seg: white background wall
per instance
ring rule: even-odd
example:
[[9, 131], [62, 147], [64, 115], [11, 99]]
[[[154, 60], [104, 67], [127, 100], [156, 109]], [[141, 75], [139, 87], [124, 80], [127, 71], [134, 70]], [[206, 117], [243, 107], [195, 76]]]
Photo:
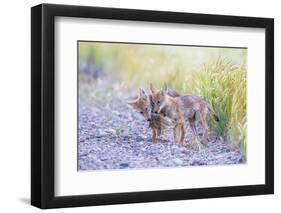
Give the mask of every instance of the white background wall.
[[[39, 210], [29, 205], [30, 189], [30, 7], [42, 2], [36, 0], [22, 1], [1, 1], [0, 20], [1, 25], [0, 38], [0, 64], [0, 91], [1, 95], [0, 114], [0, 131], [1, 135], [0, 140], [0, 167], [1, 171], [0, 180], [0, 212], [38, 212]], [[281, 158], [279, 154], [281, 150], [279, 130], [281, 126], [280, 115], [281, 102], [280, 95], [281, 85], [277, 85], [281, 80], [280, 70], [281, 66], [279, 59], [281, 51], [280, 41], [281, 33], [281, 26], [280, 21], [281, 17], [279, 1], [268, 0], [259, 2], [255, 1], [235, 0], [236, 1], [214, 0], [210, 1], [194, 0], [149, 1], [141, 0], [136, 1], [124, 0], [115, 1], [111, 0], [104, 1], [84, 0], [77, 1], [71, 0], [67, 0], [51, 1], [45, 0], [44, 3], [76, 4], [94, 6], [119, 7], [158, 10], [164, 10], [188, 12], [218, 14], [269, 17], [275, 18], [275, 91], [275, 130], [276, 134], [275, 141], [275, 195], [258, 196], [197, 200], [139, 204], [105, 206], [99, 207], [91, 207], [51, 210], [53, 212], [91, 212], [95, 211], [102, 212], [148, 212], [152, 211], [157, 212], [226, 212], [230, 213], [235, 212], [253, 212], [257, 211], [266, 212], [277, 212], [280, 207], [281, 197], [281, 170], [280, 166]]]

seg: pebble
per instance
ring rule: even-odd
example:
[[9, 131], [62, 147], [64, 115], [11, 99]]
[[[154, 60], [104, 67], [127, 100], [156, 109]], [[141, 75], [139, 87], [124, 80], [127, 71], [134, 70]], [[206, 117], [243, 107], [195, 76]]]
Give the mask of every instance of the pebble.
[[121, 163], [120, 166], [120, 168], [125, 168], [129, 167], [129, 163]]
[[183, 161], [181, 159], [177, 158], [172, 160], [172, 161], [178, 165], [182, 165], [183, 163]]

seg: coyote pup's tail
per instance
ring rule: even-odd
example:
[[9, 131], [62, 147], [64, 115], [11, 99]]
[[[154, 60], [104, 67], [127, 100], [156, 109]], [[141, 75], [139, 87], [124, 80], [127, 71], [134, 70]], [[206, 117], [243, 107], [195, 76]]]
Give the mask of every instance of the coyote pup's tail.
[[207, 106], [207, 107], [212, 119], [217, 122], [219, 122], [219, 118], [212, 108], [209, 106]]

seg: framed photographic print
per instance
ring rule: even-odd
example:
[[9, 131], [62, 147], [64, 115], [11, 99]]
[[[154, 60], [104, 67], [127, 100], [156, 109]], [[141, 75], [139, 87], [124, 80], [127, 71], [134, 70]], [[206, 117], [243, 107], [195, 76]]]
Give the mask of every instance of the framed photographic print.
[[146, 202], [266, 194], [273, 194], [274, 188], [274, 19], [170, 12], [43, 4], [31, 8], [31, 83], [32, 108], [31, 171], [31, 204], [40, 208], [52, 208], [97, 205]]

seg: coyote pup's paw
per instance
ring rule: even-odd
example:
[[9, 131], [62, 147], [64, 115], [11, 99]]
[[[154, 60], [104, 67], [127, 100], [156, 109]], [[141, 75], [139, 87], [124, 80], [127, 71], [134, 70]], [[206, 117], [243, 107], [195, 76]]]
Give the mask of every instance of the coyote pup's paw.
[[157, 137], [152, 137], [151, 140], [154, 144], [155, 143], [160, 139]]
[[180, 143], [180, 145], [185, 145], [186, 143], [186, 141], [185, 140], [181, 140]]

